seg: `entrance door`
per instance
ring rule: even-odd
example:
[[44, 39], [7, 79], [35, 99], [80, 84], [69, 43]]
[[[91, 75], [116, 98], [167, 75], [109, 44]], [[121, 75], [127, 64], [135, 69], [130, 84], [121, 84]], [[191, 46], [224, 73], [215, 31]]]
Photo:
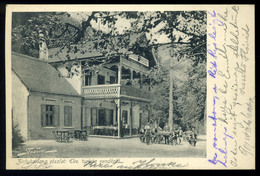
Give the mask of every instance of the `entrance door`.
[[105, 116], [106, 118], [105, 109], [99, 109], [99, 115], [98, 113], [99, 117], [98, 125], [101, 126], [105, 126], [105, 120], [106, 122]]

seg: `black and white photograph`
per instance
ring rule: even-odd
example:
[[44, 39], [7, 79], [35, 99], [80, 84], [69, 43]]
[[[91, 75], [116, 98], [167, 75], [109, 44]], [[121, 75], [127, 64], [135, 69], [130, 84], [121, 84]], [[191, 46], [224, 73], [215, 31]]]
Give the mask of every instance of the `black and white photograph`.
[[[208, 21], [217, 14], [206, 10], [184, 10], [180, 8], [176, 10], [128, 10], [83, 10], [21, 11], [11, 11], [10, 47], [11, 83], [11, 158], [18, 159], [16, 166], [23, 169], [40, 168], [51, 168], [52, 164], [73, 164], [81, 164], [85, 167], [96, 168], [106, 168], [106, 163], [91, 161], [90, 159], [106, 158], [108, 164], [117, 165], [117, 169], [133, 169], [121, 164], [120, 158], [124, 159], [133, 158], [151, 158], [144, 162], [151, 163], [157, 158], [173, 159], [203, 159], [213, 166], [227, 166], [226, 154], [227, 140], [234, 140], [230, 129], [225, 128], [224, 138], [216, 135], [217, 122], [223, 124], [224, 113], [229, 114], [227, 108], [215, 113], [215, 104], [219, 103], [220, 95], [214, 96], [212, 112], [212, 96], [207, 96], [207, 89], [212, 89], [212, 84], [209, 88], [206, 80], [225, 72], [217, 70], [217, 52], [222, 51], [220, 45], [214, 44], [216, 50], [208, 51], [211, 46], [208, 41], [219, 37], [216, 29], [222, 27], [224, 17], [212, 22]], [[212, 146], [212, 142], [207, 139], [214, 140], [213, 147], [226, 155], [217, 159], [217, 153], [208, 155], [207, 146]], [[225, 149], [221, 149], [219, 144], [215, 142], [219, 140], [225, 141]], [[208, 136], [207, 130], [213, 131], [212, 124], [215, 128], [215, 136]], [[46, 158], [53, 159], [46, 163], [38, 161]], [[173, 162], [167, 162], [167, 166], [178, 165]], [[221, 115], [221, 119], [214, 120], [216, 114]], [[183, 162], [180, 167], [188, 166], [187, 162]], [[208, 55], [215, 56], [215, 62]], [[140, 166], [134, 169], [146, 168]], [[71, 158], [83, 158], [79, 160]], [[206, 127], [209, 122], [210, 128]], [[216, 84], [214, 90], [217, 92]], [[213, 113], [214, 117], [208, 113]]]

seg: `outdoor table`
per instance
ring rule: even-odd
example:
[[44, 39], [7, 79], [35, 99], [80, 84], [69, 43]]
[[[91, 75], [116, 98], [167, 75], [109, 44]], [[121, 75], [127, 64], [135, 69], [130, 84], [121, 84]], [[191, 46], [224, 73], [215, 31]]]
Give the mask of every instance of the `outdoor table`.
[[157, 132], [158, 134], [163, 136], [165, 140], [165, 144], [168, 143], [169, 143], [169, 137], [171, 133], [172, 132], [163, 131], [159, 131]]
[[87, 140], [87, 130], [76, 130], [74, 131], [75, 137], [76, 138], [80, 140]]
[[68, 142], [70, 137], [69, 133], [70, 135], [70, 131], [66, 130], [57, 130], [56, 132], [57, 136], [61, 136], [60, 137], [61, 142]]

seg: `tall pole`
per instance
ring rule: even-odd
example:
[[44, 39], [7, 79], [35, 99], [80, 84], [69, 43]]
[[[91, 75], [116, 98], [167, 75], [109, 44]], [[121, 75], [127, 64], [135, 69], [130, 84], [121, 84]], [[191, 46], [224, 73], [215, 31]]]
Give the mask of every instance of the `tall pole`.
[[117, 114], [118, 128], [118, 138], [122, 137], [121, 136], [121, 127], [122, 129], [121, 124], [122, 126], [121, 121], [121, 102], [119, 97], [117, 104]]
[[173, 56], [172, 51], [171, 49], [170, 53], [171, 51], [170, 64], [170, 68], [169, 72], [170, 76], [170, 80], [169, 95], [169, 115], [168, 124], [171, 131], [173, 130], [173, 70], [172, 66], [173, 68], [173, 64], [172, 59], [173, 61], [172, 54]]
[[133, 103], [131, 99], [130, 115], [130, 136], [132, 136], [132, 127], [133, 113]]
[[118, 138], [122, 137], [121, 136], [121, 127], [122, 129], [121, 122], [121, 105], [120, 94], [121, 78], [121, 62], [120, 65], [118, 67], [118, 85], [119, 83], [118, 92], [118, 96], [117, 109], [117, 113], [118, 129]]

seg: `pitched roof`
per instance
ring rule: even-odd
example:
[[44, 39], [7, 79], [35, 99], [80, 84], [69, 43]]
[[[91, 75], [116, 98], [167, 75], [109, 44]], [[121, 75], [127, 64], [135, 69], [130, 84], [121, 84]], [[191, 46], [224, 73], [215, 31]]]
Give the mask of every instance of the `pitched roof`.
[[34, 91], [45, 92], [50, 93], [61, 94], [77, 96], [80, 96], [77, 92], [72, 86], [65, 78], [61, 77], [59, 77], [59, 73], [56, 69], [46, 62], [29, 56], [27, 56], [13, 52], [12, 53], [12, 69], [17, 75], [29, 90]]

